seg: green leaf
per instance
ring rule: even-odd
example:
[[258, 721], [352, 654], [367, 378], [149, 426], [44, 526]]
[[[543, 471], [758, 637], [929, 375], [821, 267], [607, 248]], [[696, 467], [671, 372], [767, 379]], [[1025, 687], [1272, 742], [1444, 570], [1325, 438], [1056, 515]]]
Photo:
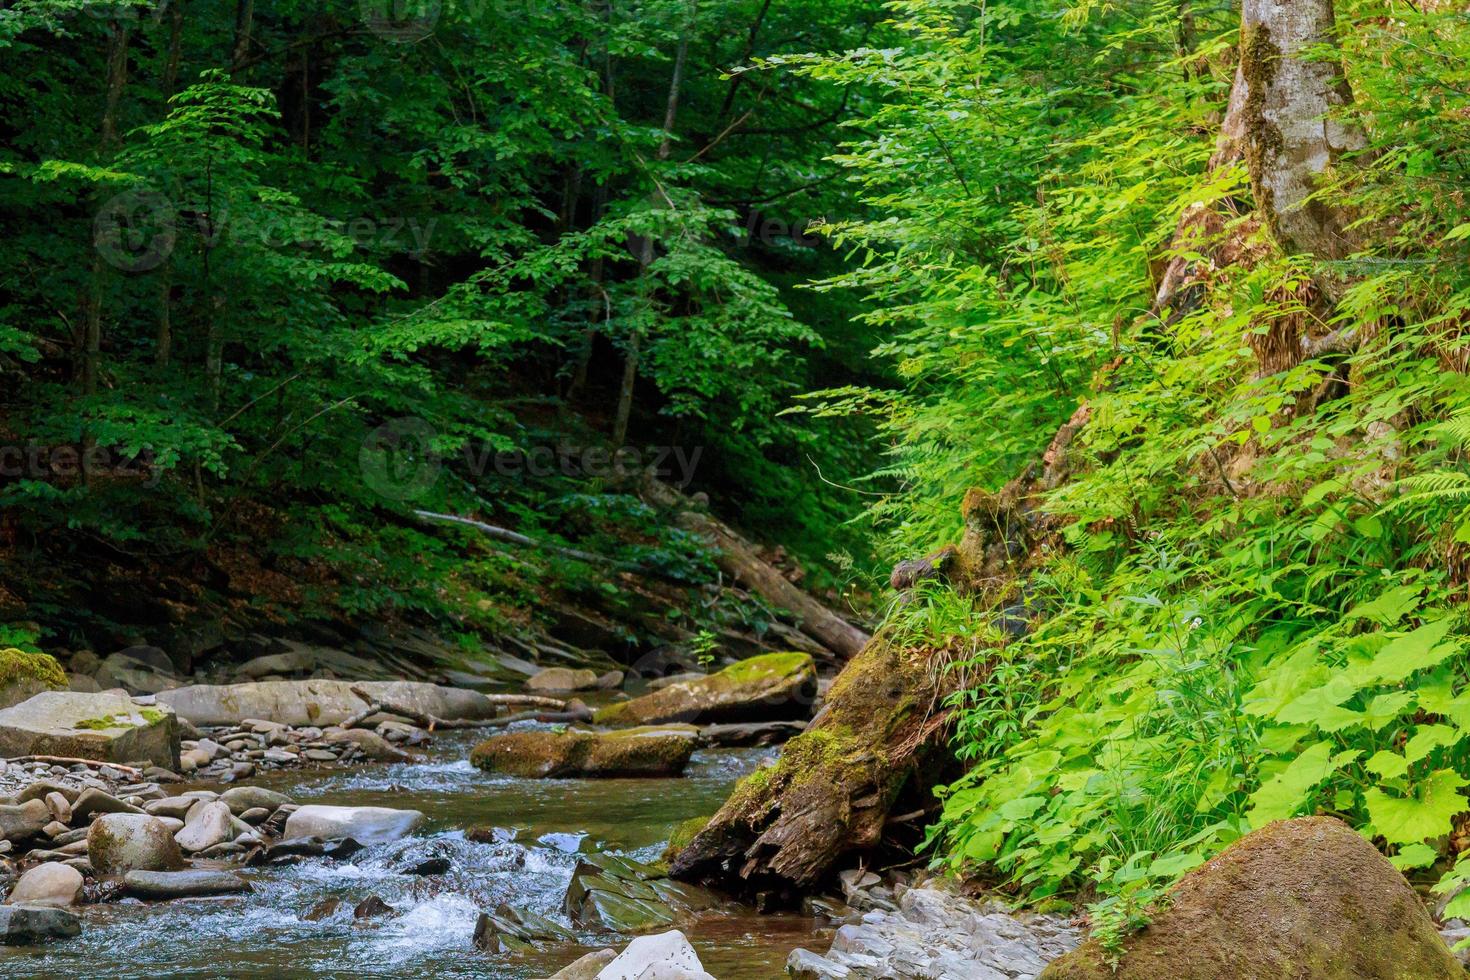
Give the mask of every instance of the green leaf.
[[1391, 588], [1370, 601], [1355, 605], [1344, 616], [1344, 620], [1368, 619], [1384, 626], [1394, 626], [1406, 615], [1418, 608], [1423, 587], [1415, 585]]
[[1441, 643], [1453, 625], [1453, 617], [1447, 616], [1427, 624], [1411, 632], [1393, 639], [1376, 654], [1368, 668], [1368, 676], [1377, 682], [1396, 683], [1405, 680], [1417, 671], [1431, 667], [1457, 652], [1461, 648], [1459, 643]]
[[1407, 742], [1404, 751], [1404, 756], [1409, 764], [1425, 758], [1434, 749], [1456, 744], [1464, 734], [1449, 725], [1437, 725], [1422, 726]]
[[1323, 741], [1313, 744], [1300, 753], [1279, 773], [1265, 783], [1250, 797], [1248, 815], [1252, 826], [1258, 828], [1272, 821], [1292, 816], [1309, 801], [1309, 792], [1342, 765], [1362, 754], [1355, 750], [1333, 756], [1331, 743]]
[[1453, 770], [1438, 770], [1415, 786], [1415, 795], [1408, 797], [1389, 796], [1377, 787], [1369, 788], [1364, 795], [1364, 802], [1375, 829], [1392, 844], [1416, 843], [1448, 833], [1453, 819], [1467, 808], [1467, 799], [1457, 791], [1468, 781]]
[[1409, 762], [1402, 756], [1387, 750], [1379, 750], [1364, 763], [1366, 769], [1386, 779], [1394, 779], [1407, 775]]
[[1436, 849], [1425, 844], [1417, 843], [1403, 846], [1396, 855], [1390, 858], [1391, 862], [1397, 870], [1404, 871], [1432, 866], [1439, 856]]

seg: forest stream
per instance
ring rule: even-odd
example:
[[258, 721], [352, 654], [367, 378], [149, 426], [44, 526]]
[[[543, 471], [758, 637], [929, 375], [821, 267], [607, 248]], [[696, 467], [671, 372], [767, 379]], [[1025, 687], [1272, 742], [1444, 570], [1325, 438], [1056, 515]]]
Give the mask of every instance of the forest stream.
[[[562, 900], [580, 855], [600, 851], [650, 861], [659, 855], [674, 824], [717, 809], [736, 780], [777, 752], [773, 749], [701, 750], [680, 780], [522, 780], [484, 774], [466, 759], [478, 736], [471, 732], [436, 738], [423, 763], [377, 763], [353, 768], [281, 771], [251, 782], [286, 793], [300, 802], [421, 809], [429, 819], [418, 832], [398, 842], [372, 845], [343, 861], [313, 857], [292, 865], [245, 870], [255, 891], [243, 896], [146, 903], [130, 900], [95, 907], [82, 938], [43, 949], [0, 947], [0, 973], [116, 977], [163, 973], [173, 977], [392, 976], [476, 977], [515, 980], [547, 976], [597, 945], [623, 946], [627, 938], [579, 932], [576, 944], [552, 944], [529, 954], [486, 954], [475, 949], [470, 940], [479, 912], [506, 903], [564, 921]], [[683, 925], [708, 968], [723, 980], [764, 980], [781, 974], [789, 950], [819, 938], [815, 920], [793, 915], [761, 915], [730, 906]], [[399, 914], [365, 921], [354, 920], [353, 906], [376, 895]], [[448, 858], [450, 870], [444, 875], [416, 876], [401, 871], [432, 857]], [[336, 911], [314, 922], [306, 915], [333, 897], [342, 901]], [[466, 837], [467, 828], [489, 828], [493, 839], [482, 843]]]

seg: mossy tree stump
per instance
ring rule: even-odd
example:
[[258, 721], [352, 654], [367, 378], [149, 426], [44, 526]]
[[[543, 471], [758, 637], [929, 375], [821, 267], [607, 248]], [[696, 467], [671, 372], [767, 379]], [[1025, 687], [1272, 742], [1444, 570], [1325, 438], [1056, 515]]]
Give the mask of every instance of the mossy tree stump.
[[891, 807], [931, 746], [941, 722], [933, 714], [938, 694], [924, 653], [892, 647], [880, 638], [870, 643], [836, 679], [824, 706], [806, 732], [789, 742], [776, 764], [758, 770], [741, 782], [725, 805], [673, 860], [671, 876], [745, 894], [766, 893], [780, 900], [792, 900], [819, 882], [842, 856], [872, 849], [880, 843]]

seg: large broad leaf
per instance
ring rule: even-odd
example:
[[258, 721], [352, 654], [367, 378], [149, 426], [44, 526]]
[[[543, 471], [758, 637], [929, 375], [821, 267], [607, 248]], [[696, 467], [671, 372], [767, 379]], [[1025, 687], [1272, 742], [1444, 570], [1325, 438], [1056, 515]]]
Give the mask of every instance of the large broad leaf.
[[1429, 725], [1420, 727], [1407, 742], [1404, 749], [1405, 759], [1410, 763], [1416, 762], [1424, 758], [1434, 749], [1456, 744], [1465, 734], [1449, 725]]
[[1366, 791], [1364, 799], [1370, 819], [1377, 831], [1391, 843], [1400, 844], [1418, 843], [1448, 833], [1453, 818], [1470, 807], [1470, 802], [1458, 791], [1468, 781], [1452, 770], [1438, 770], [1416, 785], [1414, 797], [1392, 797], [1376, 787]]
[[1315, 743], [1303, 751], [1284, 769], [1262, 785], [1251, 797], [1248, 815], [1252, 827], [1259, 828], [1272, 821], [1292, 816], [1309, 800], [1310, 791], [1337, 769], [1361, 755], [1361, 751], [1351, 750], [1332, 755], [1332, 746], [1325, 741]]
[[1424, 587], [1415, 585], [1391, 588], [1374, 599], [1354, 606], [1343, 618], [1347, 620], [1362, 618], [1371, 620], [1383, 626], [1392, 626], [1397, 623], [1406, 615], [1418, 607], [1420, 594]]
[[1418, 671], [1433, 666], [1455, 653], [1461, 646], [1457, 643], [1441, 643], [1453, 625], [1453, 618], [1447, 616], [1394, 639], [1381, 649], [1366, 668], [1367, 677], [1362, 679], [1382, 683], [1399, 683]]

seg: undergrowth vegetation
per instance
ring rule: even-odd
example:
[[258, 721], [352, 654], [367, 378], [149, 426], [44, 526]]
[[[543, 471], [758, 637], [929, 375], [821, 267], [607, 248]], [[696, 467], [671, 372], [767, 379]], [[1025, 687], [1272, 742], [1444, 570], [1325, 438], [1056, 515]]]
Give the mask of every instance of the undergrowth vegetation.
[[[900, 392], [850, 388], [822, 393], [808, 411], [875, 413], [895, 441], [887, 472], [908, 488], [875, 508], [898, 557], [954, 539], [964, 487], [999, 488], [1038, 456], [1081, 404], [1087, 417], [1068, 449], [1068, 477], [1032, 501], [1051, 528], [1001, 602], [1024, 601], [1032, 628], [1018, 638], [945, 586], [926, 585], [891, 615], [898, 636], [948, 652], [956, 660], [955, 747], [972, 768], [948, 789], [929, 843], [936, 862], [997, 879], [1031, 902], [1082, 893], [1107, 938], [1140, 923], [1163, 888], [1253, 827], [1301, 813], [1337, 814], [1381, 845], [1404, 871], [1454, 886], [1470, 777], [1470, 696], [1463, 611], [1470, 532], [1470, 395], [1461, 325], [1470, 296], [1465, 168], [1470, 23], [1453, 11], [1398, 2], [1339, 3], [1342, 56], [1371, 146], [1336, 169], [1320, 198], [1351, 211], [1366, 244], [1340, 263], [1283, 255], [1255, 211], [1244, 161], [1209, 166], [1234, 71], [1237, 11], [1145, 2], [958, 5], [915, 0], [894, 5], [916, 46], [805, 65], [824, 79], [882, 81], [894, 99], [840, 157], [877, 217], [831, 225], [835, 238], [867, 253], [865, 268], [827, 284], [868, 290], [895, 336], [885, 349], [909, 384]], [[1153, 308], [1162, 269], [1181, 253], [1203, 268], [1184, 304]], [[1173, 237], [1186, 208], [1219, 215], [1207, 235]], [[1341, 289], [1335, 305], [1319, 302], [1324, 281]], [[1470, 909], [1470, 891], [1448, 913]]]

